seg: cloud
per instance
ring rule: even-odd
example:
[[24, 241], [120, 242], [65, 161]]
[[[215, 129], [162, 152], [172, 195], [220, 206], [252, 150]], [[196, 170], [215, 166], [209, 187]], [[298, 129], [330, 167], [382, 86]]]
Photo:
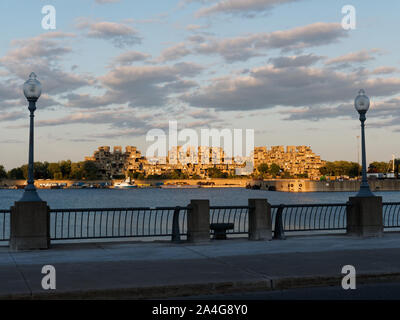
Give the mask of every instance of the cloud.
[[114, 62], [123, 65], [129, 65], [134, 62], [139, 61], [145, 61], [151, 57], [151, 55], [149, 54], [136, 51], [129, 51], [117, 56], [114, 60]]
[[383, 66], [382, 67], [378, 67], [374, 69], [374, 70], [370, 73], [375, 75], [384, 74], [390, 74], [394, 73], [399, 72], [399, 69], [395, 68], [396, 67]]
[[209, 28], [209, 25], [205, 26], [196, 24], [190, 24], [188, 25], [187, 25], [185, 29], [189, 31], [195, 31]]
[[14, 88], [9, 92], [17, 92], [19, 97], [21, 97], [19, 92], [21, 84], [26, 80], [32, 71], [36, 73], [43, 86], [43, 92], [50, 94], [56, 94], [77, 89], [93, 83], [93, 79], [87, 75], [83, 76], [75, 73], [69, 73], [62, 70], [61, 65], [61, 61], [64, 56], [72, 52], [72, 49], [68, 47], [68, 39], [72, 39], [76, 36], [72, 33], [54, 32], [49, 32], [29, 39], [15, 40], [11, 42], [11, 48], [4, 56], [0, 58], [0, 65], [8, 71], [12, 80], [10, 83]]
[[[315, 106], [295, 109], [279, 112], [284, 115], [288, 115], [283, 120], [306, 120], [317, 121], [323, 119], [346, 118], [352, 118], [357, 117], [357, 113], [352, 102], [346, 104], [341, 104], [335, 107], [327, 107]], [[371, 100], [371, 105], [368, 114], [369, 123], [368, 124], [369, 127], [380, 128], [390, 126], [400, 126], [400, 97], [395, 97], [380, 101], [375, 101], [374, 97]], [[376, 122], [375, 119], [389, 119], [387, 120]]]
[[101, 22], [94, 22], [88, 19], [80, 18], [75, 26], [80, 29], [86, 29], [88, 30], [86, 34], [87, 37], [92, 38], [102, 39], [111, 41], [116, 47], [121, 48], [134, 45], [136, 44], [140, 44], [142, 40], [137, 31], [132, 27], [122, 23], [118, 23], [105, 21]]
[[327, 60], [326, 63], [328, 65], [336, 64], [355, 63], [359, 63], [366, 62], [372, 60], [376, 59], [375, 58], [372, 54], [378, 53], [381, 51], [378, 49], [372, 49], [370, 50], [362, 50], [357, 52], [353, 52], [334, 58]]
[[0, 113], [0, 122], [9, 121], [13, 121], [18, 120], [25, 117], [28, 118], [28, 117], [27, 113], [24, 113], [20, 111], [16, 112], [12, 112], [4, 113]]
[[201, 88], [193, 92], [183, 94], [180, 98], [191, 106], [205, 108], [213, 108], [217, 110], [251, 110], [272, 108], [278, 106], [306, 107], [342, 103], [352, 101], [360, 88], [365, 88], [370, 95], [377, 96], [389, 96], [400, 92], [400, 78], [368, 78], [355, 73], [348, 73], [337, 72], [327, 69], [304, 67], [291, 68], [289, 73], [286, 69], [276, 69], [271, 64], [250, 70], [249, 75], [229, 75], [213, 79], [210, 85]]
[[129, 66], [123, 65], [115, 66], [107, 73], [98, 79], [105, 93], [99, 96], [94, 96], [87, 94], [82, 94], [70, 93], [62, 97], [67, 100], [65, 106], [72, 108], [93, 108], [105, 106], [112, 104], [118, 105], [127, 104], [131, 107], [164, 107], [169, 102], [170, 96], [172, 96], [197, 86], [196, 81], [185, 79], [195, 77], [203, 71], [203, 67], [193, 63], [182, 62], [169, 66]]
[[114, 95], [110, 94], [107, 92], [102, 96], [92, 96], [88, 94], [83, 94], [69, 93], [61, 97], [64, 99], [67, 99], [67, 102], [63, 105], [68, 108], [81, 108], [86, 109], [103, 107], [112, 104], [113, 102]]
[[[232, 14], [237, 14], [247, 16], [253, 16], [256, 14], [264, 13], [270, 10], [279, 5], [296, 2], [300, 0], [221, 0], [216, 3], [208, 7], [203, 8], [196, 12], [196, 17], [201, 17], [219, 13]], [[210, 1], [199, 1], [203, 3]]]
[[257, 33], [233, 38], [223, 39], [210, 38], [194, 47], [193, 51], [199, 54], [218, 54], [222, 56], [226, 62], [230, 63], [238, 61], [246, 61], [251, 58], [256, 56], [265, 55], [265, 50], [279, 49], [284, 52], [325, 45], [337, 42], [342, 38], [349, 36], [338, 23], [327, 23], [319, 22], [316, 23], [287, 30], [282, 30], [269, 33]]
[[115, 3], [122, 1], [120, 0], [96, 0], [94, 1], [98, 4], [102, 4]]
[[292, 67], [309, 66], [314, 64], [324, 58], [321, 56], [317, 56], [313, 54], [309, 54], [307, 55], [294, 56], [282, 57], [270, 58], [268, 62], [273, 64], [275, 68], [285, 68]]
[[157, 61], [162, 62], [177, 60], [190, 54], [191, 52], [185, 45], [184, 43], [179, 43], [162, 51], [159, 58], [158, 57]]

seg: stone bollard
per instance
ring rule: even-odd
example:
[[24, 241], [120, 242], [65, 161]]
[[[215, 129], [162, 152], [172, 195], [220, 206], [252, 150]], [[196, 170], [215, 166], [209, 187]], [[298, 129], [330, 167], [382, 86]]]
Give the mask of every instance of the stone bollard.
[[191, 200], [188, 211], [187, 216], [187, 240], [194, 243], [210, 241], [210, 215], [209, 200]]
[[15, 202], [15, 205], [11, 209], [11, 213], [10, 222], [11, 226], [10, 241], [10, 249], [14, 251], [27, 250], [48, 249], [50, 246], [50, 221], [49, 208], [46, 202], [42, 201], [38, 202]]
[[266, 199], [248, 199], [249, 211], [249, 215], [248, 219], [249, 225], [249, 240], [272, 240], [272, 227], [271, 210], [271, 206]]
[[383, 236], [383, 216], [382, 197], [349, 197], [349, 205], [347, 209], [347, 235], [362, 237], [374, 237]]

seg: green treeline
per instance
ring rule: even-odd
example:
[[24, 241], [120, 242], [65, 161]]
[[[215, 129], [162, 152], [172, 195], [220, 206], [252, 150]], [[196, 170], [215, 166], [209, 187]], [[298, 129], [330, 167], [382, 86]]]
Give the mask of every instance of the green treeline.
[[319, 169], [321, 174], [325, 176], [348, 176], [353, 178], [359, 176], [361, 171], [361, 167], [358, 163], [345, 161], [336, 161], [332, 162], [326, 162], [325, 166], [324, 166]]
[[[67, 179], [78, 180], [83, 179], [94, 180], [100, 177], [96, 164], [92, 161], [87, 161], [74, 163], [69, 160], [61, 161], [57, 163], [39, 162], [34, 162], [34, 179], [53, 179], [58, 180]], [[3, 166], [0, 166], [0, 179], [27, 179], [28, 173], [28, 165], [24, 165], [20, 167], [11, 169], [10, 171], [6, 172]]]

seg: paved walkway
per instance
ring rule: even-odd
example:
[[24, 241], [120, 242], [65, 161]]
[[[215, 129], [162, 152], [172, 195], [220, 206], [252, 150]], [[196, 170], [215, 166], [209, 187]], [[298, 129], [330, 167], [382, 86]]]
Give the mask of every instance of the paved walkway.
[[[400, 281], [400, 234], [392, 233], [381, 238], [357, 239], [340, 235], [324, 236], [292, 237], [282, 241], [254, 242], [242, 239], [219, 241], [196, 245], [185, 243], [180, 244], [162, 243], [115, 243], [54, 244], [51, 250], [13, 253], [6, 247], [0, 247], [0, 299], [33, 298], [155, 298], [178, 296], [223, 293], [239, 291], [268, 290], [319, 285], [340, 285], [342, 276], [341, 271], [344, 265], [352, 265], [357, 269], [357, 282], [384, 281]], [[56, 269], [56, 290], [46, 291], [41, 288], [42, 277], [41, 270], [44, 265], [53, 265]]]

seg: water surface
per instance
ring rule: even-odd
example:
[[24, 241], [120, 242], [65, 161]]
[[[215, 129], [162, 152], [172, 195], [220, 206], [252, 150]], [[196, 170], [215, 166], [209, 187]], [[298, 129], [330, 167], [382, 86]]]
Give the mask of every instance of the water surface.
[[[301, 204], [324, 203], [342, 203], [347, 202], [349, 197], [354, 196], [355, 192], [327, 192], [295, 193], [277, 192], [257, 190], [250, 190], [243, 188], [211, 188], [189, 189], [165, 189], [149, 188], [147, 189], [115, 190], [116, 189], [76, 189], [54, 190], [38, 190], [40, 197], [47, 202], [51, 208], [68, 208], [139, 207], [180, 206], [185, 206], [189, 203], [191, 199], [209, 199], [211, 205], [247, 205], [249, 198], [266, 198], [272, 204]], [[7, 209], [22, 197], [23, 190], [0, 190], [0, 209]], [[384, 202], [400, 201], [400, 191], [394, 192], [376, 192], [375, 194], [383, 197]]]

